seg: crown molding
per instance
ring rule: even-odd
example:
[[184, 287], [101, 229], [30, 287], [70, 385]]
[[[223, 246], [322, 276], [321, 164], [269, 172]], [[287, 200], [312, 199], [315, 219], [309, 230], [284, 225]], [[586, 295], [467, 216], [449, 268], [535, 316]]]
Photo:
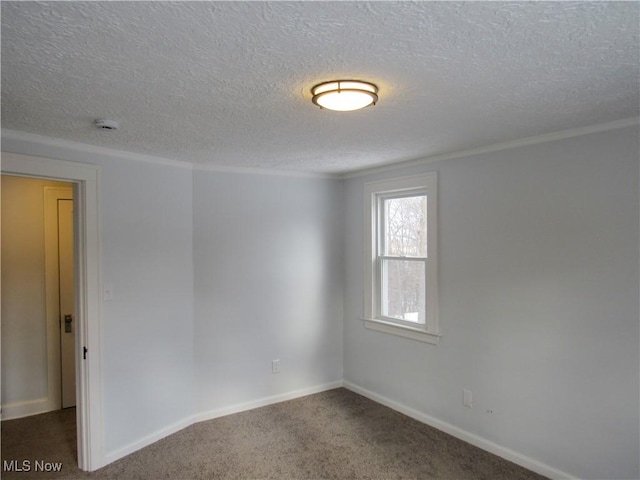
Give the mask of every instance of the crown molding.
[[[1, 133], [2, 139], [2, 150], [4, 151], [4, 142], [7, 140], [24, 142], [49, 147], [59, 148], [90, 155], [102, 155], [125, 160], [150, 163], [160, 165], [192, 169], [193, 165], [188, 162], [181, 161], [143, 154], [134, 153], [81, 143], [63, 139], [56, 138], [30, 133], [7, 129], [2, 129]], [[23, 153], [21, 152], [12, 152], [15, 153]]]
[[280, 170], [252, 167], [237, 167], [197, 164], [154, 156], [129, 152], [85, 144], [77, 142], [30, 133], [7, 129], [2, 129], [1, 133], [4, 149], [4, 140], [17, 141], [69, 150], [90, 155], [103, 155], [126, 160], [205, 171], [235, 174], [278, 176], [321, 179], [347, 179], [375, 174], [447, 160], [494, 152], [531, 145], [545, 143], [596, 133], [640, 125], [640, 116], [615, 121], [544, 134], [491, 145], [404, 161], [398, 162], [390, 162], [379, 166], [342, 173], [321, 173]]
[[537, 144], [545, 143], [596, 133], [640, 125], [640, 117], [632, 117], [615, 121], [544, 134], [475, 148], [399, 162], [389, 163], [375, 167], [363, 169], [341, 174], [340, 178], [345, 179], [359, 177], [396, 170], [402, 168], [417, 166], [447, 160], [460, 158]]
[[[201, 171], [206, 171], [236, 174], [263, 175], [323, 179], [340, 179], [341, 175], [309, 172], [302, 172], [282, 170], [274, 170], [263, 168], [235, 167], [197, 164], [154, 156], [123, 151], [56, 138], [8, 129], [2, 129], [3, 152], [5, 141], [23, 142], [46, 147], [58, 148], [88, 155], [101, 155], [131, 161], [150, 163], [160, 165], [184, 168]], [[24, 153], [19, 151], [5, 150], [12, 153]]]
[[257, 175], [278, 176], [317, 179], [342, 179], [342, 175], [338, 174], [307, 172], [283, 170], [276, 169], [274, 170], [264, 168], [250, 167], [237, 167], [210, 165], [194, 164], [194, 170], [234, 174], [244, 174]]

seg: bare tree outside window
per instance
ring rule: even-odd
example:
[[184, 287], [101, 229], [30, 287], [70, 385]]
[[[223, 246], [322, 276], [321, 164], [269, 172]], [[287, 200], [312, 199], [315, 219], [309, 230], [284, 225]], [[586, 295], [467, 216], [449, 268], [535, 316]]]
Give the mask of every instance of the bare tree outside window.
[[427, 248], [427, 197], [422, 195], [383, 199], [383, 212], [384, 226], [382, 242], [381, 270], [382, 290], [382, 315], [410, 322], [426, 323], [426, 270]]

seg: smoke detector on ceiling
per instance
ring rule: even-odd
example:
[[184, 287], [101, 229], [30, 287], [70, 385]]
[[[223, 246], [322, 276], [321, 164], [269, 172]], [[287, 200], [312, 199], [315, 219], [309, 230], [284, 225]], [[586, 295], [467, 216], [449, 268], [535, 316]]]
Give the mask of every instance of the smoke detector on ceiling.
[[102, 118], [100, 119], [95, 120], [95, 125], [99, 130], [103, 130], [112, 131], [118, 130], [119, 126], [118, 122], [114, 120]]

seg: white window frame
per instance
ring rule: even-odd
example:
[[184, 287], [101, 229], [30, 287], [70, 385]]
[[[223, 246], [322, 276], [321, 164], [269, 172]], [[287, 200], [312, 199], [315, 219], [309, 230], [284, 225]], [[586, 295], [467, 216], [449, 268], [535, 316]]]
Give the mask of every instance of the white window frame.
[[[438, 309], [438, 264], [437, 173], [432, 172], [422, 175], [365, 183], [364, 187], [365, 205], [365, 265], [364, 314], [362, 318], [365, 328], [437, 345], [441, 336]], [[381, 211], [384, 199], [412, 195], [427, 195], [427, 248], [426, 271], [426, 320], [423, 324], [403, 321], [383, 316], [381, 312], [381, 288], [382, 284], [379, 255], [382, 231], [381, 224], [384, 217]]]

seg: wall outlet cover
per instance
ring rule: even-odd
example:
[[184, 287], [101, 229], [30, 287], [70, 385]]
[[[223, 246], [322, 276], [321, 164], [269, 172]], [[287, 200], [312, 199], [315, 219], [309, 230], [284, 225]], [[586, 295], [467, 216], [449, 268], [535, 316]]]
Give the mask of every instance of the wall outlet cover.
[[463, 405], [470, 408], [472, 407], [472, 393], [470, 390], [464, 389], [463, 392]]

